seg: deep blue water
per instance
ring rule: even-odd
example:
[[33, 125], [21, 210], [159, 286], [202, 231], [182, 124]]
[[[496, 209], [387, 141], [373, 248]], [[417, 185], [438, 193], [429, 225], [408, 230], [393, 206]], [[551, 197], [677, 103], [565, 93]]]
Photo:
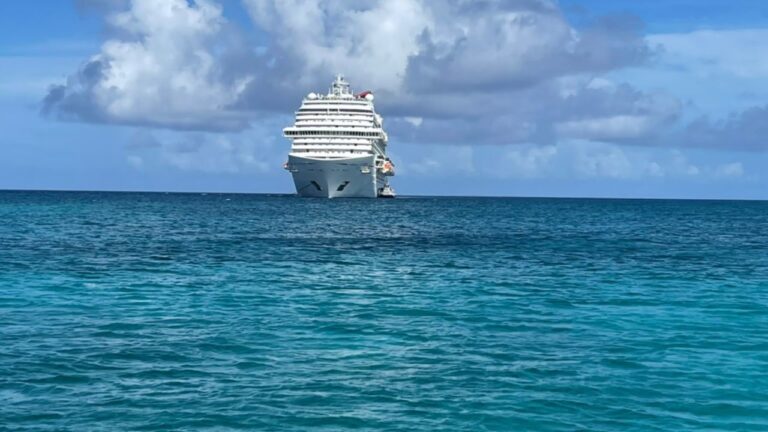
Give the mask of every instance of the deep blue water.
[[328, 200], [264, 195], [0, 192], [0, 430], [204, 430], [597, 431], [768, 430], [768, 202], [457, 198], [401, 198], [394, 200]]

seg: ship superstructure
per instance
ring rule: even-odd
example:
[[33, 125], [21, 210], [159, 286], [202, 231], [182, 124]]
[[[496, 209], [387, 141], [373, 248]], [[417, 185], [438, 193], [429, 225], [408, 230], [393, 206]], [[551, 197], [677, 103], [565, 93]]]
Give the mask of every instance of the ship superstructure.
[[284, 136], [290, 139], [292, 144], [285, 168], [292, 174], [297, 193], [302, 196], [337, 198], [342, 197], [393, 197], [394, 193], [388, 183], [388, 178], [394, 175], [394, 165], [386, 154], [388, 138], [383, 129], [383, 118], [374, 111], [373, 93], [369, 91], [353, 94], [348, 82], [339, 74], [326, 95], [308, 93], [297, 112], [294, 125], [283, 129]]

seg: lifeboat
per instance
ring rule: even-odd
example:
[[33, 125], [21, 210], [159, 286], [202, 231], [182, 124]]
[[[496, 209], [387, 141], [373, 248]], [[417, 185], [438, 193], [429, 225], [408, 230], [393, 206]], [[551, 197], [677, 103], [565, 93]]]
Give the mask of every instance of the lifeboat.
[[383, 164], [381, 168], [382, 173], [385, 175], [394, 175], [394, 165], [390, 162], [392, 161], [386, 160]]
[[365, 91], [354, 95], [358, 99], [363, 99], [367, 101], [371, 102], [374, 100], [374, 96], [372, 92], [370, 91]]

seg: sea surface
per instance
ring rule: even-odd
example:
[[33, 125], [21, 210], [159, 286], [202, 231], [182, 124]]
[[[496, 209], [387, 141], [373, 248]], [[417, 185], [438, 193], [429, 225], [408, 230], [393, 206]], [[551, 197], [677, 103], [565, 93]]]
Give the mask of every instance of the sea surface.
[[768, 431], [768, 202], [406, 197], [390, 200], [326, 200], [274, 195], [39, 192], [0, 192], [0, 431], [89, 431], [258, 430], [281, 431]]

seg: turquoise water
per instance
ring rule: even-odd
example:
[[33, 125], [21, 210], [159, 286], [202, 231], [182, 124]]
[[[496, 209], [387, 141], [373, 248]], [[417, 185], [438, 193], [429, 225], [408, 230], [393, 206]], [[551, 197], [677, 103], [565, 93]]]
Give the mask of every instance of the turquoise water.
[[206, 430], [595, 431], [768, 430], [768, 202], [736, 202], [459, 198], [401, 198], [394, 200], [329, 200], [257, 195], [0, 192], [0, 430]]

